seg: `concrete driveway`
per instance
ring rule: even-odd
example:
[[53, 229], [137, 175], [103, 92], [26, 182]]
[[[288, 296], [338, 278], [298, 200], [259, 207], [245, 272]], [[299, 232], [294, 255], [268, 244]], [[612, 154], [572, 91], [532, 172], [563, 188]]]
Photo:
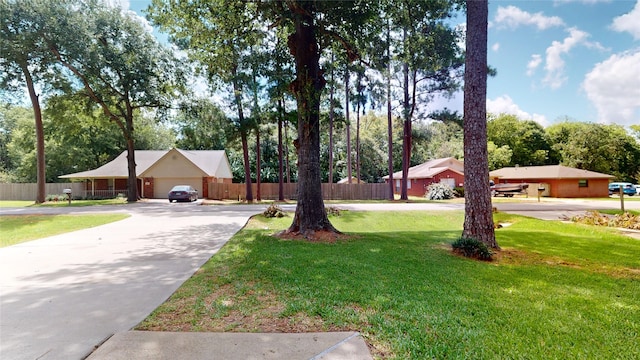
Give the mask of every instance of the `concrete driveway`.
[[[0, 249], [0, 359], [83, 359], [98, 345], [114, 333], [131, 329], [165, 300], [209, 258], [261, 208], [254, 207], [218, 207], [150, 202], [122, 207], [78, 208], [63, 209], [39, 208], [36, 212], [52, 213], [65, 211], [84, 212], [125, 211], [131, 213], [131, 217], [119, 222], [20, 244]], [[0, 215], [34, 212], [32, 208], [2, 209]]]

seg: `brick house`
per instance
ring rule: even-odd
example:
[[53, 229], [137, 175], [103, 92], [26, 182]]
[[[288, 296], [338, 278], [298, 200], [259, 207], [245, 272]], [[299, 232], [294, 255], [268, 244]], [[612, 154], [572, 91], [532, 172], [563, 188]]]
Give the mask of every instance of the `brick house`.
[[614, 176], [591, 171], [573, 168], [560, 165], [550, 165], [548, 166], [537, 166], [511, 167], [495, 170], [490, 172], [489, 176], [496, 184], [501, 183], [527, 183], [530, 185], [528, 189], [529, 195], [537, 196], [538, 188], [545, 188], [541, 195], [558, 198], [569, 198], [608, 197], [608, 185], [610, 181]]
[[[230, 165], [224, 150], [181, 150], [176, 148], [169, 150], [135, 150], [138, 193], [142, 198], [165, 198], [172, 187], [176, 185], [190, 185], [198, 190], [199, 197], [208, 198], [208, 183], [231, 183], [233, 177]], [[63, 175], [59, 178], [85, 181], [85, 196], [100, 197], [108, 197], [127, 192], [127, 179], [128, 175], [127, 158], [126, 150], [112, 161], [96, 169], [72, 174]]]
[[[421, 197], [425, 195], [428, 186], [433, 183], [445, 183], [449, 185], [453, 188], [459, 186], [463, 186], [464, 180], [464, 165], [462, 161], [450, 157], [431, 160], [422, 164], [408, 168], [407, 185], [407, 192], [409, 196], [416, 196]], [[399, 194], [401, 189], [402, 171], [398, 171], [393, 174], [393, 179], [395, 184], [394, 189], [394, 193]], [[382, 178], [388, 183], [389, 175]]]

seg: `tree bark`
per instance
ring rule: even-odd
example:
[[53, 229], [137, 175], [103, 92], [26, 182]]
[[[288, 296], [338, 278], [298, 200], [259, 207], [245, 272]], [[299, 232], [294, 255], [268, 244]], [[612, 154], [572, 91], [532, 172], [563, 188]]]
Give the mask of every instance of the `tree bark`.
[[349, 73], [348, 64], [345, 69], [345, 115], [346, 135], [347, 155], [346, 153], [347, 179], [347, 183], [350, 184], [352, 183], [352, 171], [351, 154], [352, 150], [351, 148], [350, 125], [350, 114], [349, 110], [350, 104], [349, 78], [350, 74]]
[[234, 81], [233, 79], [234, 98], [237, 106], [238, 116], [243, 153], [243, 158], [245, 174], [245, 185], [246, 201], [250, 203], [253, 202], [253, 198], [250, 167], [248, 154], [249, 148], [248, 150], [247, 132], [243, 109], [241, 96], [242, 90], [237, 79], [237, 74], [235, 69], [232, 69], [233, 73]]
[[[333, 183], [333, 146], [334, 116], [334, 92], [335, 88], [334, 77], [334, 70], [332, 67], [331, 71], [330, 90], [329, 118], [329, 139], [328, 160], [329, 164], [328, 175], [328, 183], [331, 184]], [[334, 55], [332, 51], [332, 63], [334, 60]]]
[[389, 183], [389, 200], [394, 200], [394, 181], [393, 174], [394, 170], [393, 163], [393, 129], [392, 116], [391, 93], [391, 65], [390, 42], [390, 22], [388, 18], [387, 23], [387, 75], [387, 102], [388, 148], [388, 161]]
[[261, 201], [261, 159], [260, 152], [261, 154], [260, 143], [260, 130], [258, 125], [257, 124], [256, 131], [256, 185], [257, 183], [256, 199], [257, 201]]
[[283, 163], [283, 136], [282, 132], [284, 112], [282, 102], [283, 104], [283, 100], [281, 97], [278, 101], [279, 116], [278, 117], [278, 175], [278, 201], [284, 201], [284, 192]]
[[410, 125], [411, 121], [409, 107], [409, 71], [408, 64], [404, 62], [403, 69], [404, 84], [403, 99], [403, 138], [402, 161], [402, 176], [400, 200], [408, 200], [408, 170], [410, 162], [410, 153], [411, 127]]
[[298, 200], [295, 215], [292, 223], [286, 232], [312, 238], [316, 231], [324, 231], [337, 232], [328, 219], [322, 198], [320, 168], [320, 129], [319, 125], [320, 95], [325, 83], [320, 70], [318, 41], [314, 21], [314, 6], [312, 2], [288, 3], [294, 15], [295, 32], [289, 36], [288, 46], [296, 61], [296, 80], [290, 85], [297, 99], [298, 117], [298, 138], [295, 142], [298, 154]]
[[46, 175], [45, 152], [45, 143], [41, 108], [39, 104], [39, 98], [35, 91], [34, 83], [26, 61], [20, 65], [25, 78], [30, 99], [33, 107], [35, 123], [36, 143], [36, 157], [37, 177], [36, 179], [37, 185], [35, 202], [39, 204], [45, 202], [46, 192]]
[[499, 249], [495, 237], [489, 181], [487, 141], [486, 110], [487, 75], [487, 42], [488, 0], [467, 0], [467, 20], [466, 59], [464, 79], [464, 136], [465, 214], [464, 226], [462, 236], [476, 239], [483, 242], [490, 248]]

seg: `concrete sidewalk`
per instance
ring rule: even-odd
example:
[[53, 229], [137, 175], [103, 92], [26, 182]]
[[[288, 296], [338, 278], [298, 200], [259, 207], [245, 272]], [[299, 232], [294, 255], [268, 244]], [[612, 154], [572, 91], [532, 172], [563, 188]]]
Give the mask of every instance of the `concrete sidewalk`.
[[132, 359], [143, 360], [209, 360], [213, 359], [244, 360], [267, 360], [271, 359], [306, 360], [372, 360], [368, 347], [358, 332], [296, 333], [197, 333], [128, 331], [116, 334], [89, 356], [86, 360], [128, 360]]

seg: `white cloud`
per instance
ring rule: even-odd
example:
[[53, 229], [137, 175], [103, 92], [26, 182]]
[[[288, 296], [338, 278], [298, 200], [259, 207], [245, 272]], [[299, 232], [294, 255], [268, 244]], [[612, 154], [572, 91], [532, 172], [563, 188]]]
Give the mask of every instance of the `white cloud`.
[[499, 43], [494, 43], [496, 44], [493, 44], [491, 48], [494, 52], [498, 52], [499, 51], [500, 45]]
[[593, 69], [586, 75], [582, 86], [590, 100], [597, 110], [599, 121], [607, 123], [616, 123], [624, 125], [637, 124], [640, 119], [640, 75], [640, 49], [633, 52], [613, 55], [608, 59], [595, 65]]
[[570, 35], [561, 42], [559, 41], [553, 41], [546, 51], [546, 63], [545, 65], [546, 75], [542, 82], [554, 89], [561, 87], [567, 80], [564, 70], [565, 62], [562, 57], [564, 55], [568, 53], [577, 46], [584, 46], [588, 48], [593, 48], [601, 50], [605, 49], [600, 43], [588, 41], [589, 34], [574, 27], [567, 29]]
[[523, 110], [516, 104], [513, 101], [508, 95], [498, 96], [496, 99], [487, 99], [487, 112], [494, 114], [501, 114], [503, 113], [516, 115], [519, 119], [526, 120], [533, 120], [545, 127], [549, 125], [549, 122], [544, 115], [534, 113], [534, 114], [527, 113]]
[[531, 25], [536, 27], [537, 29], [542, 30], [557, 26], [563, 26], [564, 22], [560, 17], [554, 16], [549, 17], [544, 15], [540, 12], [533, 14], [522, 10], [514, 6], [509, 6], [505, 7], [498, 7], [494, 22], [505, 27], [516, 28], [522, 25]]
[[617, 31], [622, 32], [629, 32], [636, 40], [640, 39], [640, 0], [638, 0], [633, 10], [625, 15], [622, 15], [614, 19], [611, 28]]
[[526, 74], [531, 77], [542, 62], [542, 58], [541, 55], [537, 54], [533, 54], [530, 61], [528, 62], [527, 66], [527, 70]]

